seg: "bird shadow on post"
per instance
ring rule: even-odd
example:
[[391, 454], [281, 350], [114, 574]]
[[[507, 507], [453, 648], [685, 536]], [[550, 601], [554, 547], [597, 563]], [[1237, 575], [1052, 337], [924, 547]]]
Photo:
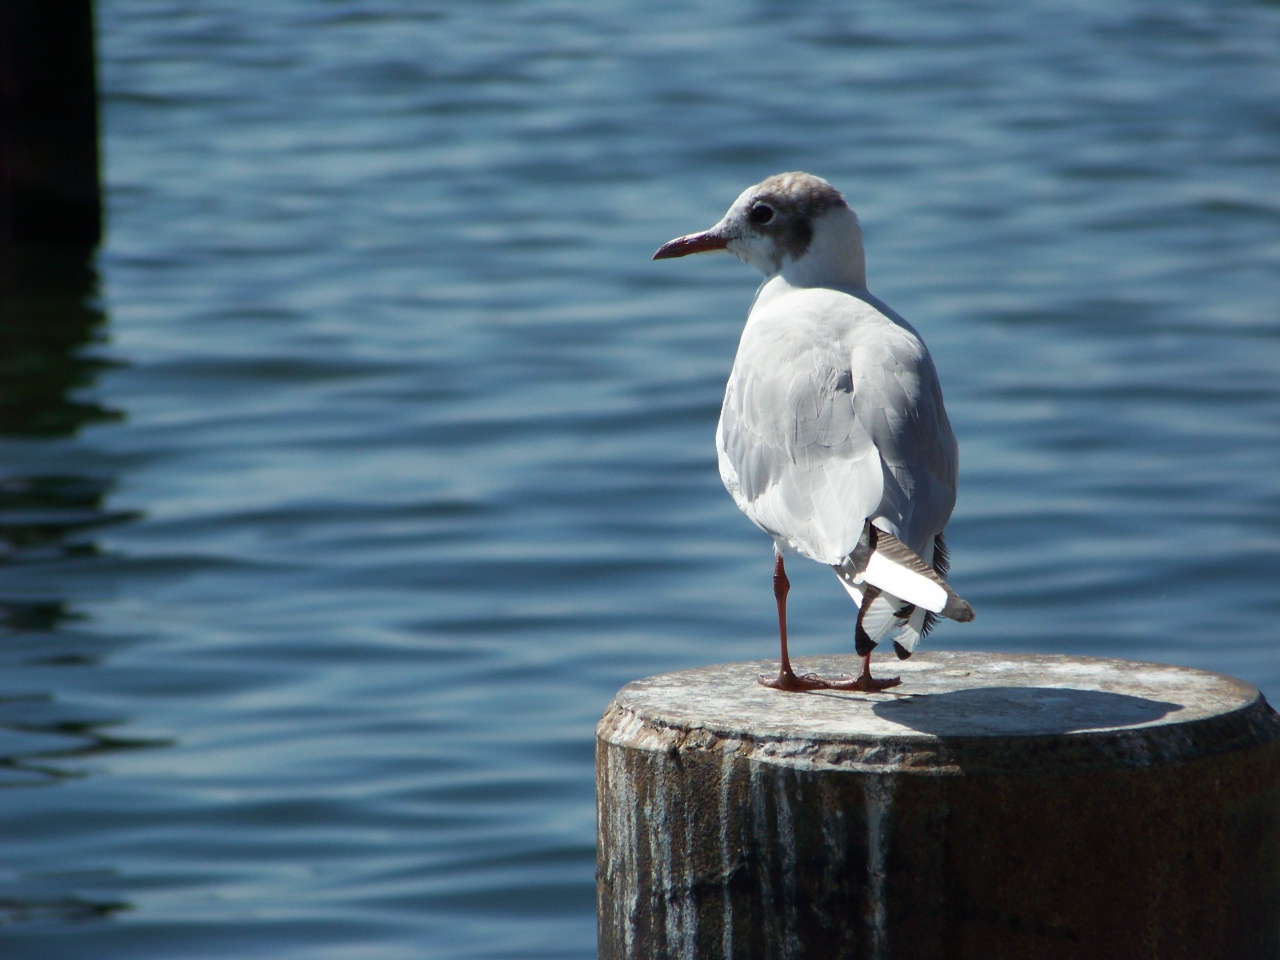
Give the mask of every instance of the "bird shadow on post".
[[1179, 704], [1125, 694], [1101, 691], [1054, 687], [989, 686], [943, 692], [900, 696], [874, 705], [871, 711], [881, 718], [911, 729], [936, 736], [1017, 734], [1021, 736], [1052, 735], [1097, 729], [1102, 719], [1106, 728], [1120, 728], [1153, 722], [1182, 709]]

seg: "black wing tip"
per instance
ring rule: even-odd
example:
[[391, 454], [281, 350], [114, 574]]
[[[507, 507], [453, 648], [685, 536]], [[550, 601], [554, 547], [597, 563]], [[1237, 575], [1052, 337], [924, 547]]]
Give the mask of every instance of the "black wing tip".
[[935, 570], [944, 581], [947, 577], [950, 567], [950, 553], [945, 541], [943, 533], [938, 533], [935, 538], [935, 550], [932, 563]]

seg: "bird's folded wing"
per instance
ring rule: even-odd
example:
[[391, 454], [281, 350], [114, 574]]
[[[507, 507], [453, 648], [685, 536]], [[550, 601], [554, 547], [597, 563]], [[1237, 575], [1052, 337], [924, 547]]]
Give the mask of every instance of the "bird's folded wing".
[[761, 528], [806, 556], [836, 566], [858, 545], [866, 518], [875, 518], [918, 552], [945, 526], [955, 501], [957, 453], [932, 360], [913, 328], [869, 294], [810, 288], [758, 301], [745, 329], [726, 394], [717, 436], [722, 478], [742, 510]]
[[727, 389], [717, 436], [722, 478], [742, 510], [761, 528], [808, 557], [830, 564], [839, 563], [858, 543], [866, 519], [882, 500], [884, 471], [870, 434], [856, 415], [848, 356], [832, 346], [783, 338], [760, 344], [744, 343]]
[[[852, 347], [851, 368], [860, 372], [855, 399], [855, 413], [870, 435], [885, 470], [883, 498], [873, 516], [886, 524], [895, 535], [919, 554], [945, 526], [955, 504], [958, 468], [957, 446], [946, 414], [936, 371], [924, 344], [900, 318], [892, 327], [882, 327], [878, 336], [859, 337]], [[884, 315], [897, 318], [886, 306]]]

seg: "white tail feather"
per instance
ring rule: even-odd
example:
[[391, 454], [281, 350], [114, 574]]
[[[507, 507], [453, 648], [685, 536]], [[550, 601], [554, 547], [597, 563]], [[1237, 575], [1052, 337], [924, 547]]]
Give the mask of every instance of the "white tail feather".
[[904, 602], [951, 619], [967, 622], [973, 619], [973, 609], [945, 583], [931, 565], [893, 535], [868, 523], [859, 545], [842, 564], [834, 568], [841, 579], [850, 588], [866, 584], [872, 585]]
[[915, 569], [899, 564], [877, 549], [872, 552], [862, 577], [865, 581], [902, 600], [935, 613], [941, 613], [947, 605], [948, 595], [946, 589], [933, 579]]
[[909, 654], [915, 651], [923, 634], [923, 630], [926, 612], [923, 608], [917, 607], [907, 622], [895, 637], [896, 643], [900, 646]]

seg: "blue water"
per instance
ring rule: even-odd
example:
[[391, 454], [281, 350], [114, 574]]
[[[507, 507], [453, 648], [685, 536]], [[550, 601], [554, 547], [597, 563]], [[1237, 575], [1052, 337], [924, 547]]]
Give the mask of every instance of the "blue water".
[[[742, 188], [776, 171], [807, 168], [842, 187], [864, 220], [871, 288], [920, 328], [934, 352], [961, 447], [962, 491], [950, 530], [954, 583], [979, 611], [974, 625], [943, 624], [931, 647], [1151, 658], [1235, 674], [1280, 697], [1280, 9], [1273, 3], [911, 3], [369, 2], [98, 2], [108, 236], [86, 272], [64, 264], [41, 292], [4, 303], [10, 354], [0, 444], [0, 946], [4, 958], [377, 958], [584, 958], [594, 956], [593, 725], [620, 684], [684, 666], [774, 656], [769, 546], [720, 489], [711, 442], [720, 394], [757, 277], [729, 257], [650, 263], [660, 242], [713, 223]], [[851, 651], [852, 607], [827, 570], [791, 569], [795, 655]]]

